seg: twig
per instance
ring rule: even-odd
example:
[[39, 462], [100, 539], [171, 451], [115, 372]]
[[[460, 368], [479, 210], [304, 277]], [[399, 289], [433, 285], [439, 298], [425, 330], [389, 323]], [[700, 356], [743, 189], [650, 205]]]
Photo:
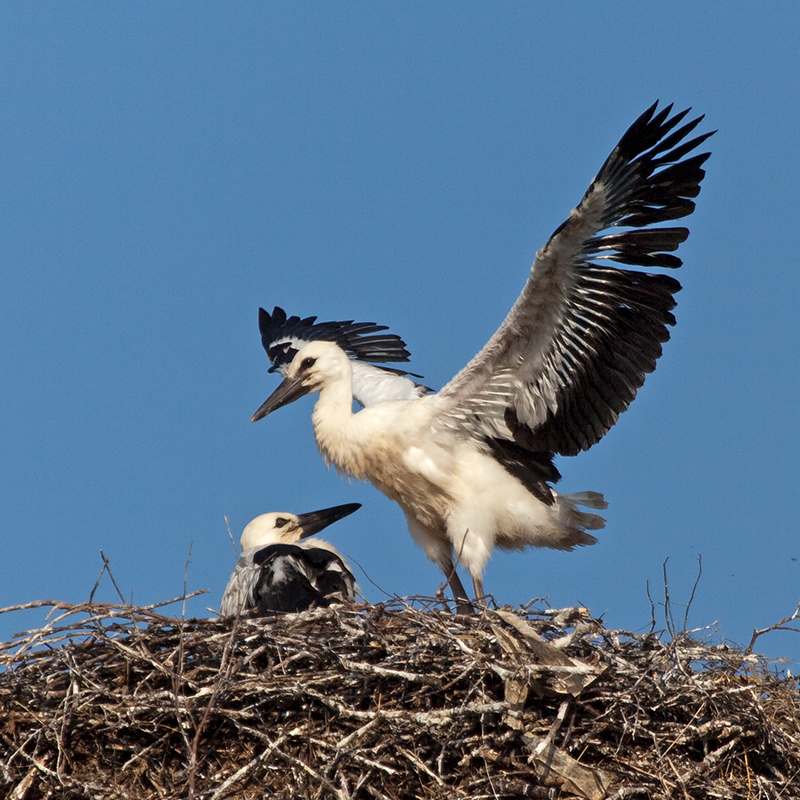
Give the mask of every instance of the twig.
[[667, 572], [667, 565], [669, 558], [668, 556], [663, 562], [662, 566], [664, 589], [664, 609], [666, 626], [671, 638], [675, 640], [676, 634], [676, 630], [672, 613]]
[[226, 525], [227, 532], [233, 548], [234, 552], [235, 559], [238, 560], [239, 556], [238, 549], [233, 536], [227, 516], [224, 516], [224, 520]]
[[[53, 605], [48, 625], [0, 649], [0, 782], [8, 791], [54, 797], [68, 793], [98, 800], [155, 800], [173, 796], [206, 798], [297, 795], [356, 800], [361, 797], [480, 800], [524, 796], [543, 779], [563, 781], [562, 791], [586, 798], [611, 795], [609, 775], [617, 774], [617, 800], [642, 796], [695, 797], [800, 797], [800, 718], [793, 712], [800, 700], [797, 683], [752, 658], [752, 671], [742, 677], [743, 652], [732, 647], [706, 646], [685, 633], [672, 640], [586, 625], [586, 615], [556, 610], [523, 614], [503, 609], [463, 618], [427, 606], [431, 600], [416, 598], [373, 606], [343, 605], [275, 618], [187, 619], [120, 604]], [[566, 676], [589, 670], [603, 676], [566, 701], [557, 693]], [[532, 641], [551, 649], [554, 636], [570, 639], [559, 650], [570, 663], [543, 663], [531, 656]], [[523, 687], [529, 699], [511, 711], [515, 695], [507, 687]]]
[[186, 603], [186, 597], [188, 578], [188, 573], [193, 545], [193, 539], [190, 544], [185, 564], [183, 586], [183, 594], [184, 600], [182, 606], [182, 611], [181, 618], [185, 619]]
[[796, 619], [800, 618], [800, 602], [798, 602], [798, 606], [792, 615], [769, 627], [762, 629], [755, 629], [749, 644], [744, 652], [746, 656], [752, 653], [753, 647], [756, 641], [761, 635], [778, 630], [783, 630], [796, 632], [800, 632], [800, 629], [793, 627], [786, 627], [788, 623]]
[[100, 553], [104, 563], [104, 569], [108, 574], [117, 593], [123, 605], [131, 606], [133, 604], [126, 601], [116, 581], [110, 568], [110, 562], [101, 549]]
[[95, 593], [99, 586], [103, 575], [105, 572], [109, 563], [107, 558], [106, 558], [101, 549], [101, 556], [103, 560], [103, 566], [90, 593], [89, 602], [92, 603], [94, 598]]
[[646, 595], [648, 599], [650, 605], [651, 613], [651, 620], [650, 633], [654, 632], [656, 626], [655, 605], [650, 592], [649, 583], [649, 579], [646, 582]]
[[695, 594], [702, 572], [702, 558], [701, 554], [698, 554], [698, 572], [695, 581], [693, 585], [688, 603], [686, 605], [683, 624], [683, 631], [686, 631], [688, 627], [688, 614], [695, 596]]
[[342, 551], [349, 562], [356, 564], [364, 576], [385, 598], [393, 600], [400, 600], [401, 598], [388, 592], [371, 578], [361, 563], [348, 552]]
[[268, 747], [223, 782], [214, 792], [210, 800], [217, 800], [225, 794], [230, 787], [248, 774], [255, 766], [266, 758], [272, 751], [280, 746], [288, 738], [287, 734], [283, 734], [273, 743], [271, 741]]

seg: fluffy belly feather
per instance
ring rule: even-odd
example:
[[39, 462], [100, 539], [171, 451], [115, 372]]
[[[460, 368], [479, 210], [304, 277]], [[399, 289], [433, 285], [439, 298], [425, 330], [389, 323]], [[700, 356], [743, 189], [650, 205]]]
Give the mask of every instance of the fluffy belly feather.
[[551, 506], [543, 503], [491, 456], [476, 449], [473, 442], [462, 442], [448, 448], [428, 438], [422, 444], [411, 430], [390, 434], [374, 426], [369, 436], [362, 427], [362, 441], [317, 430], [318, 445], [325, 460], [347, 476], [368, 481], [403, 508], [414, 537], [433, 561], [440, 556], [445, 545], [454, 549], [457, 560], [474, 574], [480, 574], [496, 545], [504, 549], [521, 549], [530, 546], [571, 549], [576, 545], [593, 543], [594, 539], [583, 531], [584, 527], [600, 527], [602, 519], [577, 511], [571, 501], [559, 496]]

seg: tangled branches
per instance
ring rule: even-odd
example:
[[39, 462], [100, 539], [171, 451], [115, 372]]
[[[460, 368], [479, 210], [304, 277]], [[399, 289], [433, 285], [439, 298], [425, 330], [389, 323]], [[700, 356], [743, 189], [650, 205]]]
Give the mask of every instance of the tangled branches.
[[795, 679], [775, 676], [757, 657], [722, 646], [707, 646], [682, 634], [665, 643], [659, 636], [607, 631], [583, 609], [537, 612], [489, 610], [469, 619], [400, 602], [375, 606], [340, 606], [262, 620], [172, 619], [151, 608], [98, 604], [66, 607], [46, 626], [0, 646], [0, 781], [13, 800], [46, 798], [313, 798], [591, 798], [784, 798], [800, 796], [800, 691]]

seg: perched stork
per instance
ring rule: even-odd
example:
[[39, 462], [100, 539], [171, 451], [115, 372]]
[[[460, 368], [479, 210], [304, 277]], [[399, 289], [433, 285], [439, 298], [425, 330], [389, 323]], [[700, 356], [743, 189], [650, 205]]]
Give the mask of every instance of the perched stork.
[[[312, 418], [319, 451], [342, 474], [370, 481], [403, 509], [411, 535], [449, 579], [460, 613], [472, 610], [454, 567], [454, 557], [470, 571], [477, 600], [483, 598], [482, 573], [493, 548], [520, 549], [530, 545], [568, 550], [597, 541], [588, 531], [604, 527], [604, 518], [578, 509], [607, 507], [602, 495], [592, 492], [559, 495], [551, 486], [561, 477], [553, 462], [555, 455], [573, 456], [597, 443], [633, 400], [646, 375], [654, 370], [675, 319], [672, 312], [680, 285], [673, 277], [621, 267], [678, 268], [682, 262], [673, 252], [689, 236], [687, 228], [655, 225], [685, 217], [693, 212], [709, 152], [686, 157], [714, 132], [688, 138], [703, 117], [684, 122], [689, 109], [673, 114], [671, 105], [657, 111], [657, 102], [634, 122], [608, 157], [577, 207], [537, 253], [524, 288], [504, 322], [478, 354], [439, 393], [427, 394], [403, 374], [383, 379], [382, 370], [352, 359], [380, 361], [392, 347], [385, 341], [357, 350], [358, 324], [301, 322], [312, 335], [288, 343], [274, 316], [261, 310], [262, 335], [269, 357], [285, 379], [253, 416], [253, 422], [306, 394], [320, 392]], [[354, 414], [351, 401], [369, 380], [375, 386], [389, 385], [385, 398], [377, 389], [360, 400], [365, 407]], [[404, 387], [394, 396], [390, 387]]]
[[225, 589], [221, 605], [221, 615], [230, 616], [255, 609], [260, 617], [277, 612], [297, 612], [313, 606], [326, 606], [335, 599], [353, 600], [355, 596], [355, 580], [347, 563], [331, 544], [319, 539], [307, 539], [338, 520], [355, 512], [362, 505], [353, 503], [299, 515], [283, 512], [274, 512], [258, 516], [245, 527], [241, 537], [242, 553]]

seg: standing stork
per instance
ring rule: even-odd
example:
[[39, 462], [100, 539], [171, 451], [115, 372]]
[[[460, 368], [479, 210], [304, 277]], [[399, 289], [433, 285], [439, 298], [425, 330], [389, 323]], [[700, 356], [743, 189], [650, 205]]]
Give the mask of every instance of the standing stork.
[[[294, 317], [309, 335], [290, 343], [273, 316], [261, 310], [262, 336], [267, 353], [285, 379], [253, 416], [253, 422], [308, 393], [320, 392], [311, 418], [321, 456], [342, 474], [369, 481], [403, 509], [411, 535], [449, 579], [460, 613], [472, 610], [455, 568], [454, 556], [471, 572], [476, 599], [483, 599], [482, 572], [494, 547], [513, 550], [535, 545], [564, 550], [597, 542], [589, 532], [604, 527], [604, 518], [577, 508], [606, 508], [603, 496], [593, 491], [559, 495], [552, 487], [561, 477], [553, 462], [555, 455], [573, 456], [597, 443], [632, 402], [646, 375], [654, 370], [675, 319], [671, 311], [681, 284], [670, 276], [625, 267], [676, 268], [683, 262], [672, 254], [690, 233], [685, 227], [652, 227], [693, 213], [709, 152], [686, 157], [714, 132], [688, 138], [703, 117], [683, 122], [690, 109], [672, 114], [672, 104], [657, 111], [657, 102], [637, 119], [614, 148], [580, 202], [536, 255], [524, 288], [504, 322], [478, 354], [440, 392], [428, 394], [408, 377], [352, 360], [383, 360], [392, 345], [385, 338], [359, 353], [353, 323], [319, 323]], [[351, 410], [354, 396], [365, 406], [357, 412]]]
[[326, 606], [337, 599], [351, 601], [355, 599], [355, 581], [352, 572], [344, 559], [332, 545], [321, 539], [307, 539], [331, 524], [355, 512], [362, 505], [353, 503], [299, 515], [283, 512], [274, 512], [258, 516], [245, 527], [241, 537], [242, 553], [225, 589], [221, 604], [221, 615], [230, 616], [255, 609], [260, 617], [277, 612], [296, 612], [315, 606]]

